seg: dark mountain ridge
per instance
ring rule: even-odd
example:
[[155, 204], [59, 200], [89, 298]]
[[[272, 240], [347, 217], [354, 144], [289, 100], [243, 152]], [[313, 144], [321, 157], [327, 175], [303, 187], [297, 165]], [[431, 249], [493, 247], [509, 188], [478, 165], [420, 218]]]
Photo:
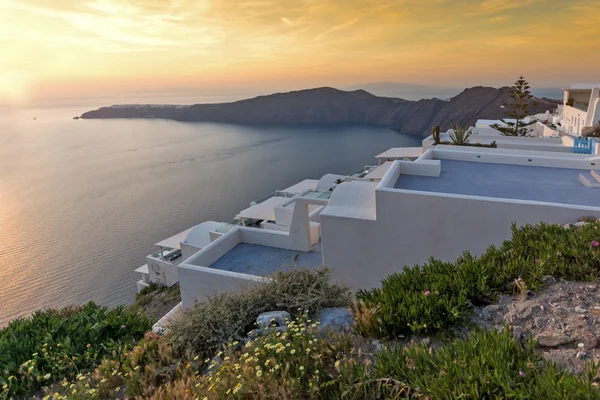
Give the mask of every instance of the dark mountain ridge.
[[[327, 87], [319, 88], [267, 95], [229, 103], [197, 104], [188, 106], [174, 105], [116, 105], [102, 108], [84, 113], [81, 117], [85, 119], [102, 118], [157, 118], [181, 121], [232, 123], [237, 124], [333, 124], [363, 124], [385, 126], [409, 134], [427, 135], [432, 125], [440, 125], [443, 130], [449, 129], [451, 123], [474, 124], [477, 119], [496, 119], [504, 117], [506, 109], [500, 106], [509, 100], [509, 88], [474, 87], [465, 90], [449, 100], [431, 99], [412, 101], [394, 98], [376, 96], [364, 90], [344, 91]], [[537, 104], [532, 108], [531, 113], [537, 113], [556, 108], [558, 101], [547, 99], [537, 99]]]

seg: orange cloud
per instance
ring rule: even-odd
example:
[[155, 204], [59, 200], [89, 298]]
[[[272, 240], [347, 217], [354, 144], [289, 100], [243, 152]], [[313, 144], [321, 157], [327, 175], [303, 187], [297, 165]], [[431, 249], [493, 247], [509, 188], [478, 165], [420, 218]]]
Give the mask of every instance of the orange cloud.
[[0, 0], [0, 43], [3, 53], [0, 69], [0, 99], [81, 94], [179, 86], [217, 87], [302, 87], [320, 85], [343, 85], [371, 81], [394, 80], [448, 86], [509, 83], [522, 72], [537, 86], [565, 84], [576, 80], [593, 81], [600, 64], [600, 11], [596, 5], [584, 0], [557, 2], [553, 0], [428, 0], [276, 0]]

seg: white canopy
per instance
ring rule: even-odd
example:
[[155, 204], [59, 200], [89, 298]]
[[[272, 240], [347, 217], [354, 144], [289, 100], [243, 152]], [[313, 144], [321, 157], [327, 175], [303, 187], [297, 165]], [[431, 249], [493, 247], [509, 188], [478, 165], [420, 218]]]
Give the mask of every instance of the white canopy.
[[316, 190], [319, 191], [328, 191], [331, 187], [335, 186], [338, 179], [344, 180], [343, 179], [347, 177], [343, 175], [331, 174], [325, 174], [319, 181]]
[[144, 274], [148, 274], [149, 272], [148, 266], [149, 265], [145, 264], [135, 270], [135, 272], [141, 273]]
[[316, 189], [317, 185], [319, 182], [318, 180], [310, 179], [306, 179], [282, 191], [286, 193], [297, 194], [298, 194], [303, 192], [307, 190]]
[[386, 162], [374, 170], [370, 172], [366, 175], [365, 174], [364, 179], [377, 180], [381, 180], [390, 167], [391, 167], [392, 163], [391, 161], [386, 161]]
[[275, 215], [274, 208], [283, 204], [290, 201], [290, 198], [282, 197], [272, 197], [261, 203], [250, 207], [240, 212], [237, 216], [238, 218], [249, 219], [264, 220], [268, 220], [275, 221]]
[[210, 232], [218, 229], [223, 223], [212, 221], [206, 221], [196, 226], [191, 229], [186, 237], [182, 242], [200, 248], [202, 248], [211, 243], [210, 238]]
[[392, 159], [413, 158], [419, 158], [422, 154], [422, 147], [402, 147], [400, 148], [392, 148], [375, 157], [378, 159]]
[[184, 241], [193, 228], [190, 228], [177, 234], [169, 238], [162, 240], [154, 245], [162, 247], [167, 248], [180, 249], [180, 243]]

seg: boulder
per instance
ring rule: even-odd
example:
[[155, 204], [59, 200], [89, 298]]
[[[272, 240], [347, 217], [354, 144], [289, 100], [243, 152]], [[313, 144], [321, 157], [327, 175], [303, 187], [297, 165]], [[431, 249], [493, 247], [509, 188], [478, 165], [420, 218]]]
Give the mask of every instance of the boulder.
[[574, 340], [569, 336], [561, 332], [544, 332], [537, 336], [537, 347], [546, 347], [553, 348], [572, 343]]
[[319, 329], [322, 332], [332, 331], [337, 333], [348, 332], [352, 331], [354, 323], [354, 319], [349, 309], [343, 308], [324, 308], [319, 315], [317, 319], [320, 322]]
[[266, 312], [261, 314], [257, 317], [256, 321], [258, 325], [261, 329], [265, 329], [272, 326], [282, 327], [286, 327], [288, 322], [292, 319], [289, 313], [285, 311], [272, 311], [270, 312]]

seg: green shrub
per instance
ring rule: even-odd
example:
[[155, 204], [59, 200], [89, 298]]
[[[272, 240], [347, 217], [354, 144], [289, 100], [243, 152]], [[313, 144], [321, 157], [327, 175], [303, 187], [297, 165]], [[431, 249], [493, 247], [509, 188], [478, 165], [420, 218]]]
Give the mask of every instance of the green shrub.
[[355, 306], [355, 314], [361, 316], [361, 311], [370, 310], [374, 314], [366, 324], [362, 318], [357, 318], [357, 329], [362, 333], [391, 338], [412, 333], [431, 333], [448, 330], [464, 322], [464, 318], [471, 313], [473, 304], [481, 305], [493, 302], [499, 293], [515, 294], [526, 288], [537, 291], [543, 284], [543, 277], [549, 275], [559, 279], [591, 281], [600, 278], [600, 247], [594, 246], [594, 242], [600, 238], [600, 224], [596, 222], [580, 227], [566, 229], [559, 225], [541, 224], [537, 226], [512, 227], [512, 239], [497, 247], [492, 246], [480, 257], [474, 257], [467, 252], [453, 263], [443, 262], [433, 259], [421, 266], [405, 267], [402, 272], [391, 275], [382, 281], [382, 287], [367, 291], [359, 291], [357, 295], [361, 309]]
[[458, 123], [451, 125], [452, 131], [448, 134], [453, 144], [458, 145], [468, 145], [470, 141], [470, 137], [478, 133], [471, 128], [466, 126], [464, 126]]
[[140, 339], [151, 326], [151, 322], [145, 316], [120, 307], [110, 310], [92, 303], [79, 307], [69, 307], [59, 310], [48, 310], [36, 312], [31, 318], [16, 320], [0, 331], [0, 389], [9, 396], [35, 392], [41, 387], [64, 378], [71, 379], [78, 373], [93, 369], [103, 357], [121, 349], [125, 345]]
[[421, 346], [384, 348], [374, 355], [363, 355], [359, 343], [352, 336], [320, 337], [314, 333], [315, 324], [305, 314], [288, 325], [286, 333], [275, 331], [246, 343], [231, 342], [212, 360], [191, 357], [175, 360], [173, 350], [164, 338], [148, 337], [130, 352], [123, 355], [119, 360], [105, 361], [93, 374], [82, 377], [77, 382], [61, 385], [46, 394], [52, 398], [89, 399], [122, 398], [126, 395], [155, 399], [279, 399], [401, 399], [600, 399], [600, 395], [593, 380], [598, 371], [598, 365], [590, 363], [582, 378], [560, 369], [537, 354], [532, 341], [523, 345], [508, 331], [475, 331], [466, 339], [459, 339], [436, 350]]
[[301, 269], [293, 269], [273, 274], [270, 281], [238, 293], [223, 293], [207, 299], [188, 310], [170, 326], [169, 339], [179, 351], [189, 350], [203, 358], [212, 356], [222, 344], [232, 340], [242, 340], [253, 327], [257, 316], [264, 312], [276, 310], [288, 311], [292, 316], [297, 316], [299, 308], [308, 311], [311, 316], [324, 307], [338, 307], [349, 306], [351, 301], [349, 290], [346, 286], [330, 282], [330, 271], [324, 268], [315, 270]]
[[342, 363], [338, 383], [342, 391], [348, 394], [347, 398], [421, 398], [446, 399], [600, 399], [600, 393], [592, 381], [598, 370], [598, 365], [590, 364], [583, 379], [560, 369], [553, 363], [545, 360], [536, 354], [533, 340], [522, 346], [507, 328], [503, 331], [476, 331], [466, 340], [461, 339], [433, 351], [423, 345], [406, 348], [399, 347], [381, 350], [371, 370], [365, 370], [364, 366], [350, 360]]

